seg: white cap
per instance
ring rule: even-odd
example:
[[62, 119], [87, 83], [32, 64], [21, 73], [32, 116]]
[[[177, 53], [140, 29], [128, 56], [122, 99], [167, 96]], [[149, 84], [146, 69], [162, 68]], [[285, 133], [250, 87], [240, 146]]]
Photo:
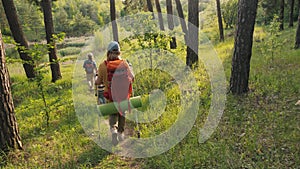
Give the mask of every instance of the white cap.
[[113, 41], [109, 43], [107, 50], [110, 51], [119, 51], [120, 53], [120, 47], [118, 42], [114, 41]]

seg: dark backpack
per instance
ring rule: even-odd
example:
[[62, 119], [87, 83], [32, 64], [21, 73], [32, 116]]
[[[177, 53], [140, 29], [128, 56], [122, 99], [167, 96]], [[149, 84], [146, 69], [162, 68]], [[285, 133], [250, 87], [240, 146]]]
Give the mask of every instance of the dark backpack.
[[128, 105], [129, 103], [129, 99], [132, 93], [132, 84], [133, 78], [130, 69], [128, 65], [124, 60], [118, 60], [109, 61], [105, 61], [105, 62], [107, 69], [107, 79], [108, 81], [107, 92], [104, 93], [104, 95], [109, 101], [113, 101], [118, 103], [119, 105], [119, 112], [122, 116], [122, 111], [120, 108], [120, 102], [125, 101], [123, 100], [128, 100]]

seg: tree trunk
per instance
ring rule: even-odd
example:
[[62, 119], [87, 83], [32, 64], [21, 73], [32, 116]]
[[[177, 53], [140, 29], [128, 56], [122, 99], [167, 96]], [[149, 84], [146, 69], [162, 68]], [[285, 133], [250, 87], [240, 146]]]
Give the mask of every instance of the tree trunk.
[[197, 67], [198, 63], [198, 49], [199, 39], [198, 41], [199, 35], [199, 1], [197, 0], [188, 0], [188, 41], [187, 50], [186, 65], [192, 68], [195, 66]]
[[21, 140], [19, 133], [18, 127], [15, 116], [14, 111], [14, 106], [12, 96], [11, 94], [10, 79], [8, 70], [6, 66], [5, 59], [4, 44], [2, 40], [2, 35], [0, 30], [0, 85], [1, 83], [0, 92], [0, 100], [1, 98], [0, 107], [0, 150], [6, 152], [10, 150], [8, 149], [22, 149], [22, 145]]
[[155, 0], [155, 3], [158, 14], [158, 18], [160, 30], [164, 31], [164, 27], [162, 14], [159, 0]]
[[285, 0], [281, 0], [280, 7], [280, 19], [279, 17], [280, 21], [280, 28], [278, 29], [283, 30], [284, 30], [284, 6]]
[[300, 47], [300, 0], [299, 0], [298, 7], [299, 5], [298, 18], [298, 24], [296, 33], [295, 48], [295, 49], [299, 49]]
[[249, 90], [248, 84], [250, 68], [250, 61], [252, 53], [253, 35], [256, 17], [258, 0], [239, 0], [238, 19], [237, 28], [235, 38], [234, 51], [232, 61], [232, 65], [230, 83], [230, 91], [234, 94], [240, 94], [248, 92]]
[[46, 35], [47, 44], [49, 45], [48, 49], [49, 55], [49, 59], [52, 76], [52, 82], [54, 82], [57, 80], [62, 78], [61, 72], [60, 71], [60, 67], [57, 56], [56, 51], [55, 41], [53, 39], [54, 29], [53, 25], [52, 12], [51, 0], [44, 0], [42, 1], [42, 5], [44, 16], [44, 21], [45, 25]]
[[18, 47], [18, 52], [20, 56], [20, 58], [24, 61], [23, 65], [27, 78], [34, 78], [35, 76], [34, 66], [32, 58], [30, 57], [26, 51], [29, 47], [28, 43], [23, 33], [23, 31], [18, 18], [17, 13], [13, 0], [2, 0], [3, 7], [5, 11], [6, 16], [15, 42], [17, 43]]
[[155, 19], [154, 12], [153, 13], [153, 8], [151, 0], [147, 0], [147, 5], [148, 11], [152, 12], [152, 18]]
[[110, 13], [112, 25], [113, 36], [113, 40], [119, 42], [118, 33], [118, 29], [116, 21], [116, 11], [115, 4], [115, 0], [110, 0]]
[[220, 41], [223, 42], [224, 40], [224, 34], [223, 25], [222, 18], [221, 9], [220, 0], [216, 0], [217, 12], [218, 21], [219, 29], [220, 37]]
[[184, 39], [186, 44], [188, 44], [188, 33], [187, 26], [185, 20], [185, 18], [183, 12], [182, 6], [180, 0], [175, 0], [176, 4], [177, 11], [179, 16], [182, 30], [184, 33]]
[[[173, 13], [172, 0], [166, 0], [167, 11], [168, 17], [167, 15], [168, 25], [169, 30], [171, 30], [171, 32], [174, 28]], [[172, 49], [176, 49], [177, 45], [176, 42], [176, 38], [177, 37], [173, 36], [171, 41], [170, 42], [170, 48]]]
[[294, 23], [294, 16], [293, 18], [294, 14], [294, 8], [295, 0], [291, 0], [290, 5], [290, 12], [289, 23], [289, 27], [293, 27], [294, 26], [293, 21]]

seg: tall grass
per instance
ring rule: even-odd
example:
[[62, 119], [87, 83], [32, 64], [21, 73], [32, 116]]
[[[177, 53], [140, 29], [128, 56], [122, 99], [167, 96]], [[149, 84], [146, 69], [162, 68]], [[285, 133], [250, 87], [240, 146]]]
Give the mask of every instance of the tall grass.
[[[300, 165], [299, 156], [299, 141], [300, 137], [299, 132], [299, 108], [295, 104], [299, 98], [300, 86], [299, 82], [300, 78], [299, 73], [300, 51], [293, 50], [293, 37], [295, 33], [294, 29], [285, 30], [281, 35], [277, 37], [279, 42], [283, 43], [284, 50], [279, 50], [277, 55], [272, 58], [267, 55], [262, 55], [260, 50], [267, 50], [262, 48], [268, 48], [268, 46], [262, 45], [266, 33], [263, 28], [256, 28], [255, 38], [259, 39], [254, 43], [253, 54], [251, 62], [250, 83], [250, 92], [242, 96], [235, 96], [228, 94], [226, 108], [221, 121], [213, 136], [203, 144], [199, 144], [197, 139], [199, 128], [201, 128], [203, 119], [198, 118], [194, 128], [182, 142], [164, 154], [151, 158], [145, 159], [141, 168], [248, 168], [296, 168]], [[223, 62], [228, 81], [230, 76], [230, 67], [233, 45], [233, 39], [229, 38], [223, 43], [216, 44], [216, 50]], [[207, 111], [207, 106], [202, 106], [200, 110]]]
[[[197, 80], [197, 85], [201, 91], [198, 117], [194, 126], [187, 136], [178, 144], [165, 153], [154, 157], [142, 159], [135, 159], [116, 156], [100, 148], [84, 131], [75, 114], [72, 96], [72, 84], [73, 64], [62, 64], [63, 79], [54, 84], [49, 83], [50, 77], [46, 78], [43, 82], [46, 87], [46, 101], [51, 105], [50, 120], [50, 125], [47, 129], [44, 117], [44, 109], [41, 98], [37, 92], [38, 88], [34, 83], [27, 81], [20, 65], [9, 65], [12, 82], [12, 89], [17, 118], [24, 147], [24, 151], [14, 151], [7, 155], [0, 158], [0, 165], [4, 168], [150, 168], [260, 168], [297, 168], [300, 164], [299, 106], [294, 105], [299, 100], [300, 86], [299, 82], [300, 78], [300, 50], [293, 50], [293, 40], [295, 29], [288, 28], [278, 37], [278, 41], [283, 43], [284, 50], [280, 50], [272, 59], [268, 56], [261, 53], [267, 46], [261, 45], [264, 41], [266, 32], [265, 28], [256, 28], [254, 47], [251, 61], [250, 84], [250, 92], [242, 96], [235, 96], [228, 94], [225, 111], [216, 131], [205, 143], [199, 144], [198, 139], [199, 129], [203, 126], [210, 104], [211, 93], [209, 77], [201, 65], [194, 73]], [[161, 76], [152, 76], [152, 71], [148, 70], [136, 76], [136, 83], [134, 87], [137, 95], [146, 94], [156, 88], [161, 88], [168, 99], [165, 112], [154, 122], [139, 125], [143, 137], [148, 137], [162, 133], [172, 125], [178, 114], [179, 97], [178, 84], [166, 84], [172, 79], [164, 72], [153, 72]], [[229, 81], [233, 43], [232, 37], [228, 37], [224, 43], [215, 43], [215, 48], [224, 65], [226, 76]], [[176, 54], [184, 57], [185, 51], [177, 50]], [[127, 127], [134, 128], [135, 122], [128, 122]]]

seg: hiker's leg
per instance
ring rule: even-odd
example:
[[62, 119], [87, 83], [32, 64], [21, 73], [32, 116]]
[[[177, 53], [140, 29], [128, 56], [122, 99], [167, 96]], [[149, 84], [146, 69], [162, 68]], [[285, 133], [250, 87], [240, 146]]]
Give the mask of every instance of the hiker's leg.
[[121, 114], [118, 114], [119, 118], [118, 119], [118, 131], [117, 138], [118, 136], [118, 141], [122, 141], [124, 140], [124, 136], [125, 122], [125, 117], [120, 115]]
[[111, 115], [109, 116], [109, 120], [110, 130], [112, 134], [112, 143], [113, 145], [117, 145], [118, 143], [117, 135], [118, 125], [118, 115], [116, 114]]
[[91, 75], [91, 86], [93, 90], [94, 88], [95, 80], [95, 76], [93, 72]]
[[111, 114], [113, 115], [109, 115], [109, 123], [111, 131], [113, 131], [117, 132], [118, 130], [118, 114]]
[[124, 132], [125, 124], [125, 117], [120, 115], [119, 113], [118, 116], [119, 117], [118, 120], [118, 132], [123, 133]]
[[89, 73], [87, 74], [86, 75], [87, 81], [89, 89], [93, 89], [93, 80], [92, 82], [93, 77], [93, 73]]

